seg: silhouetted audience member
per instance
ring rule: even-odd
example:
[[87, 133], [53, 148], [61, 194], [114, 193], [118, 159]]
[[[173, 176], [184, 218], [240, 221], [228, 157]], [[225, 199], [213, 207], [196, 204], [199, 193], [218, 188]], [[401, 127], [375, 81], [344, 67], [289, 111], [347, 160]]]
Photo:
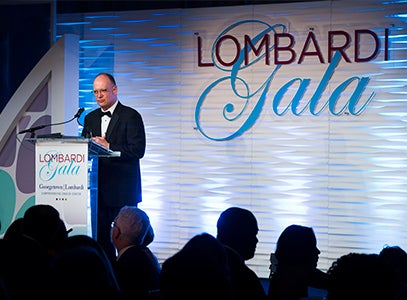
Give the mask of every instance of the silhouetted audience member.
[[9, 294], [6, 286], [2, 277], [0, 275], [0, 299], [5, 300], [11, 300], [11, 298]]
[[22, 229], [23, 235], [30, 238], [35, 241], [46, 250], [49, 255], [55, 254], [68, 236], [66, 227], [57, 210], [52, 205], [40, 204], [39, 205], [35, 205], [27, 209], [23, 218]]
[[401, 247], [397, 246], [386, 246], [380, 251], [379, 255], [385, 267], [390, 274], [391, 282], [391, 288], [394, 296], [399, 298], [407, 286], [407, 253]]
[[112, 225], [111, 234], [111, 239], [117, 251], [117, 260], [114, 266], [115, 271], [124, 299], [159, 299], [160, 277], [161, 268], [157, 259], [147, 246], [153, 241], [154, 236], [154, 232], [147, 214], [142, 210], [134, 206], [125, 206], [119, 212]]
[[27, 209], [22, 219], [15, 220], [7, 230], [2, 248], [1, 247], [0, 262], [3, 282], [11, 299], [44, 299], [44, 293], [47, 287], [47, 269], [50, 258], [56, 253], [67, 236], [65, 225], [59, 216], [59, 212], [53, 207], [49, 205], [35, 205]]
[[4, 293], [7, 295], [8, 299], [16, 300], [25, 299], [32, 299], [36, 300], [43, 299], [43, 291], [46, 286], [46, 269], [48, 261], [46, 253], [33, 240], [21, 238], [22, 239], [10, 240], [0, 240], [0, 277], [2, 282]]
[[394, 300], [406, 300], [407, 298], [407, 285], [405, 285], [399, 289], [396, 294], [394, 298]]
[[266, 295], [263, 287], [258, 277], [244, 262], [254, 257], [256, 246], [258, 242], [257, 236], [258, 230], [257, 221], [253, 213], [246, 209], [235, 207], [231, 207], [222, 212], [217, 223], [217, 238], [224, 246], [227, 254], [233, 291], [236, 299], [251, 299], [249, 300], [265, 299]]
[[328, 290], [328, 300], [387, 300], [392, 300], [389, 284], [389, 276], [378, 254], [353, 253], [349, 253], [338, 258], [331, 266], [328, 271], [330, 278], [330, 284]]
[[110, 278], [109, 283], [112, 287], [113, 290], [120, 290], [114, 270], [110, 260], [107, 255], [105, 251], [99, 242], [89, 236], [85, 235], [74, 235], [67, 238], [63, 246], [63, 249], [66, 250], [72, 249], [83, 246], [92, 248], [97, 252], [104, 263], [107, 271]]
[[268, 294], [268, 299], [277, 300], [297, 300], [308, 297], [308, 289], [311, 287], [323, 290], [327, 290], [328, 284], [328, 275], [317, 268], [317, 264], [320, 252], [317, 246], [317, 242], [315, 234], [312, 228], [304, 226], [293, 224], [284, 229], [278, 239], [275, 254], [277, 266], [272, 266]]
[[107, 263], [106, 257], [102, 256], [98, 248], [86, 243], [83, 245], [68, 247], [54, 256], [50, 264], [49, 272], [47, 300], [52, 300], [56, 299], [61, 300], [91, 300], [117, 300], [121, 299], [119, 290], [116, 281], [112, 279], [115, 277], [112, 269]]
[[206, 233], [202, 233], [189, 240], [182, 249], [163, 263], [161, 275], [161, 292], [162, 300], [234, 300], [233, 296], [226, 253], [221, 243], [214, 237]]
[[11, 240], [20, 239], [23, 234], [23, 218], [18, 218], [13, 221], [7, 229], [4, 235], [3, 239], [7, 240]]

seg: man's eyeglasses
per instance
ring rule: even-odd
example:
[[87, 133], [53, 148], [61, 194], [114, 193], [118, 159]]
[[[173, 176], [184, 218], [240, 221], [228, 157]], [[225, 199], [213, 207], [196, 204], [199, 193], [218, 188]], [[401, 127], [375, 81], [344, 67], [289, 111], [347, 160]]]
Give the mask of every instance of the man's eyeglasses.
[[97, 96], [97, 95], [102, 94], [108, 93], [109, 92], [108, 89], [101, 89], [99, 90], [93, 90], [91, 93]]
[[115, 226], [120, 234], [121, 232], [121, 231], [119, 227], [117, 226], [116, 221], [113, 221], [111, 224], [111, 229], [112, 231]]

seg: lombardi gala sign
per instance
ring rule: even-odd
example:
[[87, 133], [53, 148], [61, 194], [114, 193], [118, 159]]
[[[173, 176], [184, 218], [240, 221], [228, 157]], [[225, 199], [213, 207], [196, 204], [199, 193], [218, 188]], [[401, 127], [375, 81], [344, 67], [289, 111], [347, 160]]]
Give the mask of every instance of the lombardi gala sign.
[[[243, 134], [252, 127], [261, 114], [268, 98], [272, 100], [270, 108], [273, 114], [280, 117], [290, 113], [295, 116], [308, 115], [317, 117], [325, 111], [334, 116], [347, 115], [359, 116], [363, 113], [375, 97], [375, 91], [367, 91], [371, 79], [370, 75], [358, 74], [358, 65], [380, 60], [385, 61], [389, 60], [389, 30], [385, 28], [379, 31], [364, 28], [349, 30], [328, 30], [322, 33], [315, 33], [312, 27], [308, 33], [298, 36], [288, 31], [288, 26], [283, 24], [269, 24], [260, 20], [243, 20], [226, 27], [212, 42], [208, 42], [205, 38], [196, 33], [198, 68], [214, 68], [221, 74], [205, 87], [199, 97], [195, 111], [196, 128], [202, 135], [211, 140], [220, 141], [230, 140]], [[220, 124], [211, 117], [215, 114], [221, 117], [223, 123], [230, 124], [234, 128], [223, 136], [211, 134]], [[339, 82], [331, 83], [333, 75], [340, 70], [340, 62], [356, 66]], [[292, 77], [276, 80], [280, 73], [287, 67], [295, 67]], [[320, 70], [320, 77], [316, 79], [306, 76], [314, 70]], [[257, 32], [247, 29], [255, 27]], [[326, 89], [330, 84], [329, 95]], [[205, 109], [211, 112], [204, 114]]]

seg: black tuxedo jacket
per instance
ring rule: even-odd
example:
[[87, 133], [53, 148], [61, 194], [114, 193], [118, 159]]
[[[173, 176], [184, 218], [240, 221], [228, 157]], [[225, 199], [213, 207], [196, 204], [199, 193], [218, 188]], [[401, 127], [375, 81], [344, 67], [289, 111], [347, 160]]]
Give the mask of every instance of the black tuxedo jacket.
[[[121, 151], [121, 157], [101, 158], [98, 159], [98, 198], [104, 205], [108, 206], [121, 207], [125, 205], [134, 205], [142, 201], [141, 192], [140, 164], [139, 160], [144, 156], [146, 144], [145, 130], [141, 115], [135, 110], [118, 102], [111, 119], [106, 134], [106, 139], [109, 143], [109, 148], [114, 151]], [[96, 109], [85, 116], [82, 136], [86, 137], [101, 136], [101, 121], [102, 113], [101, 109]]]
[[114, 264], [114, 268], [117, 279], [123, 295], [123, 300], [134, 299], [142, 300], [155, 299], [153, 295], [149, 296], [151, 292], [156, 291], [160, 289], [160, 276], [161, 268], [157, 259], [147, 247], [134, 246], [125, 250]]

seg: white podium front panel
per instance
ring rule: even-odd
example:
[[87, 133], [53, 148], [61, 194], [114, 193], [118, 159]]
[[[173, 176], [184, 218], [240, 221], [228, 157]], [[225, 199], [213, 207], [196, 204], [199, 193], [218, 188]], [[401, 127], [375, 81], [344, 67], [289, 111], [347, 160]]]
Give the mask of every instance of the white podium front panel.
[[51, 205], [56, 208], [59, 212], [68, 229], [73, 229], [72, 234], [87, 234], [88, 214], [87, 215], [88, 195], [88, 141], [80, 138], [76, 139], [52, 139], [36, 140], [35, 166], [36, 172], [36, 193], [35, 191], [36, 204], [46, 204]]

